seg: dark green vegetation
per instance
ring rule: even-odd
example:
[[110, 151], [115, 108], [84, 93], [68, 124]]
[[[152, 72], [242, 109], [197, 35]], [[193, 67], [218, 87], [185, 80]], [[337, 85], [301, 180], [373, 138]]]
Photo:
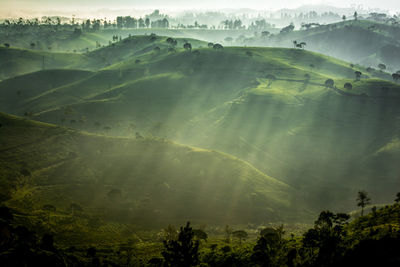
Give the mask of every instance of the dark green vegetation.
[[135, 36], [121, 41], [111, 46], [78, 56], [100, 61], [102, 64], [90, 66], [91, 72], [78, 70], [45, 70], [8, 79], [0, 83], [0, 106], [2, 111], [90, 132], [115, 136], [150, 136], [169, 139], [190, 145], [222, 151], [249, 162], [261, 171], [282, 181], [301, 195], [313, 210], [337, 207], [344, 209], [353, 201], [353, 196], [360, 187], [370, 192], [378, 203], [387, 201], [388, 192], [393, 193], [399, 185], [398, 175], [399, 145], [399, 106], [400, 86], [392, 82], [390, 75], [379, 72], [369, 72], [362, 67], [300, 49], [227, 47], [221, 49], [199, 48], [203, 43], [192, 40], [185, 40], [192, 44], [192, 50], [183, 49], [184, 40], [179, 40], [175, 46], [164, 37], [152, 36]]
[[[143, 241], [136, 242], [130, 239], [127, 243], [77, 247], [73, 246], [65, 247], [65, 238], [55, 242], [52, 234], [47, 233], [40, 228], [30, 229], [20, 225], [18, 219], [22, 215], [5, 207], [0, 207], [1, 246], [0, 260], [10, 266], [154, 266], [254, 266], [277, 267], [286, 266], [290, 267], [299, 266], [309, 267], [334, 266], [379, 266], [394, 267], [400, 264], [398, 252], [400, 248], [400, 207], [399, 192], [395, 204], [386, 206], [380, 209], [373, 208], [371, 213], [357, 218], [349, 222], [350, 216], [343, 213], [333, 213], [329, 211], [322, 211], [311, 229], [307, 230], [302, 236], [287, 235], [282, 225], [276, 228], [269, 227], [258, 230], [256, 240], [247, 241], [247, 232], [242, 230], [232, 231], [227, 225], [225, 238], [208, 238], [206, 233], [202, 230], [192, 228], [189, 222], [178, 231], [171, 225], [163, 231], [162, 246], [159, 241], [155, 241], [150, 245], [145, 246]], [[204, 237], [198, 236], [199, 231], [203, 233]]]
[[306, 43], [305, 49], [322, 53], [351, 62], [355, 62], [379, 70], [378, 65], [382, 63], [393, 71], [400, 70], [400, 26], [375, 22], [367, 20], [351, 20], [347, 21], [303, 29], [281, 34], [271, 35], [267, 37], [255, 38], [248, 40], [248, 45], [276, 46], [293, 47], [293, 40]]

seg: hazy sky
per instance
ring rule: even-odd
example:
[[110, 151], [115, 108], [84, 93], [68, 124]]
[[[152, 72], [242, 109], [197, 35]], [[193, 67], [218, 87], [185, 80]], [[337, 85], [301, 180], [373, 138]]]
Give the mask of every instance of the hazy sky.
[[388, 10], [394, 13], [400, 11], [400, 0], [337, 0], [333, 1], [321, 0], [167, 0], [108, 0], [0, 0], [0, 16], [16, 14], [22, 10], [25, 14], [30, 11], [34, 14], [41, 11], [67, 12], [72, 11], [76, 11], [77, 15], [82, 14], [87, 14], [88, 11], [106, 8], [111, 9], [119, 9], [123, 8], [132, 9], [152, 9], [156, 8], [167, 11], [173, 11], [179, 9], [210, 9], [233, 8], [250, 8], [254, 9], [267, 10], [285, 8], [295, 8], [302, 5], [314, 4], [313, 5], [319, 4], [336, 6], [340, 7], [361, 6], [365, 8], [377, 8]]

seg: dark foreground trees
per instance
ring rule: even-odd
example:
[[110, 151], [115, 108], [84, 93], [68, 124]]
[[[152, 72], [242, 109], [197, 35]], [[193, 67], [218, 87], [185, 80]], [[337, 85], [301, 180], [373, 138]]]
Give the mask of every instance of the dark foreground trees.
[[188, 221], [185, 227], [181, 227], [178, 236], [177, 240], [166, 240], [163, 242], [164, 248], [162, 255], [165, 261], [166, 266], [182, 267], [186, 267], [195, 266], [199, 264], [199, 241], [194, 239], [195, 234], [193, 230], [190, 226], [190, 224]]

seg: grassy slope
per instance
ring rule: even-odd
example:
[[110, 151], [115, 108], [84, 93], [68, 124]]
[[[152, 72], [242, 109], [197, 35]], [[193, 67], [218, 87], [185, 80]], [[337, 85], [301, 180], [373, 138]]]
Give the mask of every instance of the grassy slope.
[[[3, 199], [8, 196], [7, 204], [21, 211], [29, 213], [40, 209], [45, 204], [54, 205], [61, 212], [67, 212], [70, 203], [79, 203], [86, 213], [98, 216], [105, 220], [128, 222], [143, 226], [148, 225], [164, 225], [170, 222], [178, 222], [190, 219], [198, 222], [215, 223], [234, 223], [283, 219], [303, 215], [303, 212], [289, 215], [292, 205], [292, 187], [262, 173], [247, 163], [228, 155], [213, 151], [197, 149], [161, 140], [153, 139], [138, 140], [123, 138], [112, 138], [80, 133], [69, 129], [31, 121], [12, 116], [0, 114], [0, 145], [0, 164], [1, 190]], [[107, 195], [111, 189], [118, 189], [122, 192], [119, 198], [110, 199]]]
[[384, 63], [394, 71], [400, 68], [399, 62], [400, 56], [398, 49], [400, 45], [400, 31], [398, 27], [369, 21], [353, 21], [348, 21], [331, 24], [308, 30], [295, 31], [288, 34], [279, 34], [266, 40], [257, 40], [254, 44], [261, 45], [291, 47], [294, 39], [300, 42], [306, 41], [307, 45], [305, 49], [326, 54], [349, 61], [358, 63], [376, 68], [379, 63]]
[[[43, 58], [44, 60], [44, 69], [70, 69], [93, 70], [98, 70], [104, 67], [126, 59], [139, 56], [153, 51], [154, 47], [159, 47], [163, 50], [167, 50], [170, 46], [166, 41], [167, 37], [162, 37], [156, 36], [154, 40], [150, 41], [150, 36], [134, 36], [93, 51], [85, 54], [64, 52], [58, 53], [53, 53], [40, 50], [28, 50], [16, 48], [10, 48], [0, 47], [0, 80], [2, 80], [19, 75], [43, 70]], [[186, 41], [191, 42], [193, 47], [206, 46], [205, 42], [192, 39], [186, 39], [178, 38], [178, 47], [182, 47]]]
[[[105, 132], [104, 125], [112, 128], [107, 131], [113, 135], [130, 135], [136, 131], [170, 138], [198, 146], [218, 149], [248, 160], [264, 171], [282, 179], [302, 190], [311, 190], [314, 197], [324, 196], [325, 201], [311, 203], [325, 205], [332, 203], [350, 203], [357, 187], [364, 187], [376, 194], [379, 200], [385, 201], [383, 192], [397, 186], [395, 171], [389, 173], [383, 170], [394, 166], [394, 160], [384, 157], [385, 167], [381, 164], [375, 165], [373, 175], [371, 165], [367, 164], [373, 155], [398, 136], [398, 109], [399, 85], [378, 79], [379, 73], [368, 74], [369, 80], [364, 74], [361, 81], [354, 81], [354, 71], [358, 70], [367, 73], [362, 67], [352, 67], [348, 63], [308, 51], [280, 48], [224, 48], [221, 52], [201, 47], [196, 53], [179, 50], [174, 54], [169, 54], [163, 46], [160, 52], [150, 50], [146, 53], [131, 57], [75, 82], [40, 92], [13, 111], [17, 114], [33, 112], [39, 120], [58, 123], [62, 120], [70, 126], [90, 131]], [[142, 41], [144, 37], [132, 37], [133, 47], [131, 42], [121, 42], [121, 56], [131, 47], [134, 55], [134, 50], [155, 45], [148, 40]], [[108, 54], [112, 58], [119, 50], [117, 45], [97, 52]], [[336, 88], [325, 88], [324, 83], [327, 78], [334, 78]], [[376, 172], [386, 181], [381, 187], [377, 187]], [[353, 83], [353, 90], [342, 88], [345, 82]], [[272, 81], [267, 75], [274, 75], [276, 80]], [[160, 46], [166, 40], [160, 37]]]

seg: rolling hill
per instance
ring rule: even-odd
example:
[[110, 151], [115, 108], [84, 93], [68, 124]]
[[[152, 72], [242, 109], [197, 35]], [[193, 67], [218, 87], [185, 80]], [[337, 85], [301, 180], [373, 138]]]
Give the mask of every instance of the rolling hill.
[[[298, 49], [276, 48], [226, 47], [222, 49], [199, 48], [188, 51], [177, 49], [174, 53], [169, 52], [165, 37], [156, 37], [161, 50], [145, 49], [155, 45], [147, 36], [139, 37], [135, 36], [122, 41], [113, 47], [103, 48], [86, 56], [103, 54], [108, 58], [120, 58], [119, 62], [92, 72], [77, 71], [72, 75], [61, 69], [57, 77], [49, 70], [29, 74], [0, 82], [0, 110], [20, 116], [25, 114], [34, 119], [66, 126], [86, 131], [114, 136], [132, 136], [139, 135], [163, 137], [186, 144], [226, 152], [249, 162], [262, 171], [280, 179], [294, 188], [305, 198], [312, 209], [330, 208], [347, 209], [353, 204], [357, 188], [370, 191], [377, 202], [385, 202], [399, 184], [396, 163], [398, 154], [395, 149], [399, 134], [399, 108], [400, 86], [392, 82], [380, 79], [382, 72], [367, 72], [365, 68], [319, 54]], [[44, 88], [29, 80], [53, 81], [54, 85]], [[354, 71], [360, 71], [364, 74], [357, 81]], [[328, 79], [333, 79], [333, 85], [325, 84]]]
[[78, 204], [86, 215], [99, 217], [106, 221], [113, 221], [121, 223], [132, 223], [140, 227], [162, 226], [187, 220], [208, 223], [245, 223], [249, 221], [286, 220], [308, 216], [304, 209], [294, 212], [296, 203], [292, 188], [286, 184], [266, 175], [240, 159], [218, 152], [179, 145], [163, 139], [147, 138], [137, 140], [126, 138], [114, 138], [78, 132], [67, 128], [32, 121], [0, 113], [0, 171], [2, 199], [8, 206], [27, 214], [33, 214], [41, 211], [45, 205], [55, 206], [60, 215], [70, 214], [71, 204]]
[[[136, 57], [148, 53], [157, 53], [153, 50], [157, 47], [165, 51], [172, 46], [166, 42], [167, 37], [149, 35], [147, 36], [136, 36], [127, 38], [120, 41], [89, 52], [82, 53], [60, 52], [52, 52], [35, 49], [30, 49], [12, 48], [0, 47], [0, 80], [2, 80], [20, 75], [47, 69], [68, 69], [91, 70], [99, 70], [102, 68], [129, 58]], [[177, 44], [181, 48], [187, 41], [191, 42], [193, 48], [207, 46], [207, 42], [185, 38], [176, 38]]]
[[307, 44], [305, 48], [308, 50], [326, 54], [338, 58], [351, 62], [378, 69], [378, 64], [385, 63], [390, 71], [394, 72], [400, 69], [400, 55], [399, 51], [400, 45], [400, 29], [398, 26], [385, 24], [366, 20], [351, 20], [342, 22], [324, 25], [306, 30], [301, 30], [273, 35], [265, 38], [257, 38], [247, 44], [250, 45], [273, 46], [293, 47], [293, 41], [306, 42]]

